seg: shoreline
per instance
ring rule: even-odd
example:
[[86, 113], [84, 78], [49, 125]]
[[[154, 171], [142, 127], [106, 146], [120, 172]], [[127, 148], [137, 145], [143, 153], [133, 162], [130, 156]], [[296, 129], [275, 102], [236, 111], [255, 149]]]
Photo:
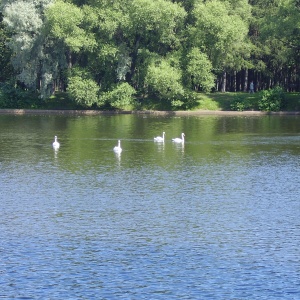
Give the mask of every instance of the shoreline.
[[253, 116], [276, 115], [300, 115], [300, 111], [284, 111], [274, 112], [252, 111], [211, 111], [207, 110], [185, 111], [154, 111], [150, 110], [140, 111], [110, 111], [88, 110], [51, 110], [29, 109], [0, 109], [0, 115], [79, 115], [84, 116], [107, 115], [130, 114], [142, 115], [173, 116], [197, 116], [206, 115], [229, 116]]

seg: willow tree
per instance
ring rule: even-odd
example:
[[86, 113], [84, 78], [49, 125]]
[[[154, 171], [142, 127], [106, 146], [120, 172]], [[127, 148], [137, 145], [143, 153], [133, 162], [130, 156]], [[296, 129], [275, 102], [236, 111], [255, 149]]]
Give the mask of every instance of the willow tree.
[[13, 70], [12, 66], [10, 62], [10, 59], [12, 55], [11, 51], [7, 45], [8, 42], [10, 37], [2, 22], [2, 14], [0, 14], [0, 67], [1, 71], [0, 76], [0, 82], [4, 82], [10, 80], [13, 75]]
[[41, 97], [46, 97], [51, 92], [53, 81], [58, 75], [62, 65], [65, 61], [57, 47], [57, 43], [50, 39], [45, 24], [45, 17], [44, 12], [52, 0], [40, 0], [36, 1], [32, 0], [27, 1], [19, 0], [11, 0], [2, 2], [3, 8], [3, 13], [4, 17], [3, 21], [7, 28], [11, 31], [12, 35], [9, 44], [8, 44], [13, 53], [12, 60], [12, 64], [17, 75], [15, 78], [28, 88], [40, 91]]

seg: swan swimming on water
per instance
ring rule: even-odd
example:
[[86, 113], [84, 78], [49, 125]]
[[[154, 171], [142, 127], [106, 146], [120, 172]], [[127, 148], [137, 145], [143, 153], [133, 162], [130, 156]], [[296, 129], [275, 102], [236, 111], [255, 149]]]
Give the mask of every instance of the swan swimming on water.
[[60, 144], [57, 140], [57, 136], [55, 136], [54, 139], [53, 145], [52, 143], [54, 149], [58, 149], [60, 146]]
[[173, 138], [172, 141], [176, 143], [184, 143], [184, 138], [185, 134], [183, 132], [181, 135], [181, 138]]
[[118, 141], [118, 145], [113, 148], [113, 151], [116, 153], [121, 153], [122, 151], [121, 145], [121, 141], [119, 139]]
[[165, 132], [163, 132], [162, 134], [162, 138], [161, 136], [154, 137], [154, 141], [159, 142], [164, 142], [165, 138]]

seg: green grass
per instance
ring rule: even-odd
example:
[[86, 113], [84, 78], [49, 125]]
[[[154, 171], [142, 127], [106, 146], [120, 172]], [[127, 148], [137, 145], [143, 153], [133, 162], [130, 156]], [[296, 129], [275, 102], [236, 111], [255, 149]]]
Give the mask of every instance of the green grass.
[[[207, 93], [209, 94], [199, 93], [197, 95], [197, 105], [192, 110], [200, 110], [198, 109], [205, 110], [231, 110], [231, 104], [235, 101], [240, 101], [246, 104], [249, 108], [245, 110], [258, 110], [258, 102], [262, 94], [258, 92], [253, 94], [242, 92], [232, 93], [234, 92], [227, 92], [225, 93]], [[300, 93], [286, 93], [285, 95], [284, 106], [283, 110], [288, 111], [300, 111]]]
[[289, 111], [300, 111], [300, 93], [286, 93], [285, 96], [286, 110]]
[[[252, 110], [258, 110], [257, 105], [259, 97], [259, 93], [252, 94], [246, 93], [235, 93], [231, 92], [221, 93], [196, 93], [195, 91], [194, 96], [196, 100], [193, 104], [188, 110], [210, 110], [217, 111], [222, 110], [226, 111], [231, 110], [231, 103], [237, 99], [249, 103]], [[157, 99], [144, 98], [139, 100], [139, 105], [134, 109], [149, 110], [176, 110], [176, 108], [172, 107], [169, 101], [164, 101]], [[184, 110], [183, 108], [180, 110]]]
[[[235, 92], [215, 93], [195, 93], [194, 94], [196, 100], [193, 105], [189, 110], [209, 110], [216, 111], [220, 110], [227, 111], [232, 110], [231, 105], [236, 101], [240, 102], [246, 105], [246, 110], [258, 110], [258, 102], [261, 96], [259, 92], [252, 94], [241, 92], [233, 93]], [[57, 93], [41, 103], [40, 109], [86, 109], [78, 105], [68, 97], [66, 93], [57, 92]], [[122, 108], [124, 110], [165, 110], [167, 111], [176, 110], [176, 108], [172, 107], [169, 101], [165, 101], [157, 99], [142, 98], [134, 105]], [[300, 93], [286, 93], [284, 103], [285, 103], [284, 110], [287, 111], [300, 111]], [[107, 108], [99, 108], [102, 109], [109, 109]]]
[[[234, 100], [238, 99], [248, 102], [253, 106], [253, 110], [257, 108], [257, 104], [259, 97], [258, 93], [253, 94], [245, 93], [230, 93], [232, 92], [224, 93], [196, 93], [195, 91], [194, 96], [196, 100], [192, 106], [189, 110], [211, 110], [215, 111], [224, 110], [231, 110], [231, 104]], [[155, 110], [175, 110], [171, 106], [169, 101], [164, 101], [152, 99], [146, 99], [139, 100], [140, 105], [139, 109], [146, 110], [144, 109]]]
[[67, 93], [61, 92], [56, 92], [55, 95], [53, 95], [51, 96], [42, 103], [42, 109], [47, 109], [51, 110], [51, 109], [55, 110], [60, 109], [83, 109], [83, 108], [79, 106], [72, 100], [68, 97]]
[[254, 109], [256, 108], [259, 97], [259, 93], [252, 94], [239, 92], [239, 93], [228, 92], [224, 93], [218, 93], [220, 92], [216, 93], [208, 93], [206, 94], [202, 93], [198, 93], [197, 95], [197, 99], [198, 105], [193, 109], [212, 110], [231, 110], [231, 106], [232, 102], [238, 99], [243, 102], [248, 102], [253, 108]]

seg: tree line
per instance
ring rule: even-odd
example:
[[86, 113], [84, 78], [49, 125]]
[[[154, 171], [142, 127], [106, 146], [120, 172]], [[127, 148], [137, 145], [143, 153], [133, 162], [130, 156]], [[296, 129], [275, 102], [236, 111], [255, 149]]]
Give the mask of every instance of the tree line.
[[300, 10], [300, 0], [117, 0], [2, 0], [0, 7], [0, 86], [8, 85], [24, 90], [36, 91], [43, 100], [57, 91], [64, 91], [79, 104], [86, 107], [108, 105], [118, 107], [131, 102], [134, 97], [143, 98], [154, 98], [169, 102], [178, 108], [192, 100], [194, 91], [204, 92], [219, 91], [248, 91], [250, 80], [254, 82], [256, 90], [270, 89], [279, 86], [288, 91], [299, 91]]

